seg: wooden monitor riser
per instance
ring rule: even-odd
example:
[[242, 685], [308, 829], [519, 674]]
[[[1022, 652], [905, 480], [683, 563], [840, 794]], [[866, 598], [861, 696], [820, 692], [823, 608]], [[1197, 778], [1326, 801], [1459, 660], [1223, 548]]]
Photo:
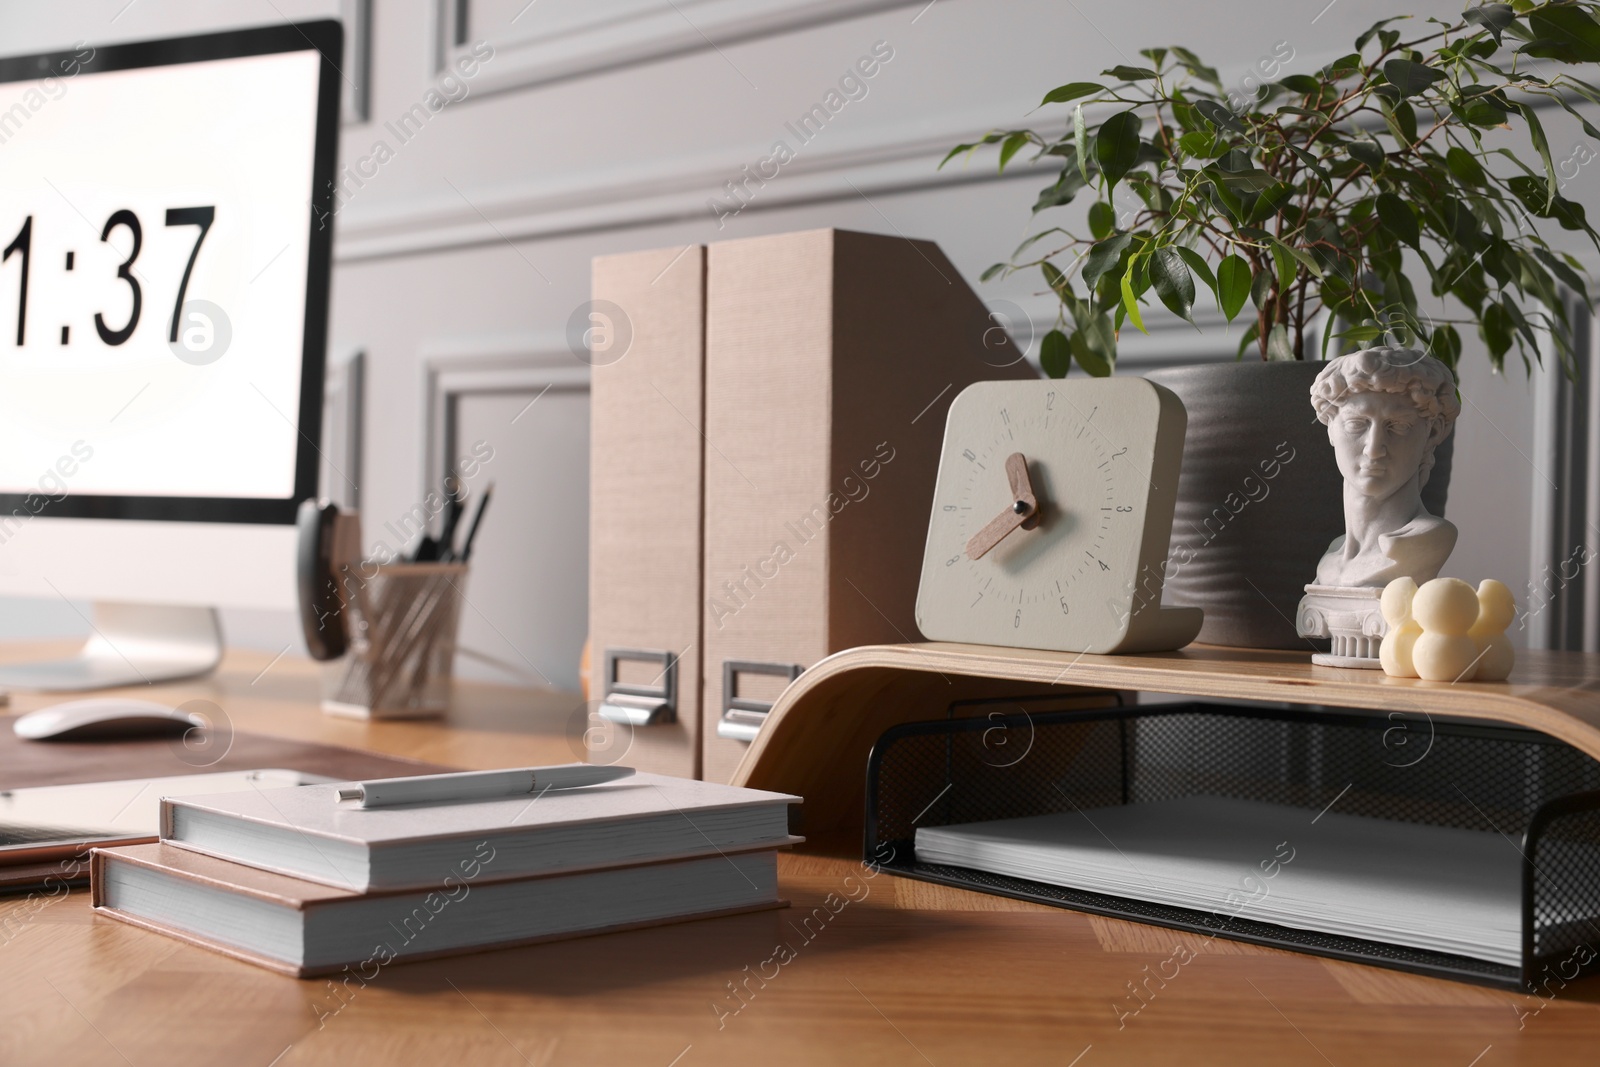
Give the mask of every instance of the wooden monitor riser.
[[1512, 677], [1504, 683], [1436, 683], [1386, 677], [1382, 672], [1313, 666], [1308, 652], [1237, 649], [1194, 644], [1178, 652], [1103, 656], [944, 643], [861, 646], [833, 655], [807, 670], [784, 692], [732, 778], [735, 784], [795, 793], [805, 797], [805, 833], [819, 851], [859, 855], [867, 758], [875, 741], [893, 724], [944, 717], [951, 702], [999, 696], [1022, 697], [1101, 690], [1161, 693], [1201, 698], [1268, 701], [1415, 716], [1485, 720], [1539, 730], [1600, 760], [1600, 654], [1520, 650]]

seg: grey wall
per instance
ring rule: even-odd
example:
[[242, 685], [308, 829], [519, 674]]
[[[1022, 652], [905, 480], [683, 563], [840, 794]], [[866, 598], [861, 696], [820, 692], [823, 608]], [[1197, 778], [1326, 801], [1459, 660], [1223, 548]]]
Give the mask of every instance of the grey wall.
[[[486, 472], [501, 488], [468, 594], [465, 673], [572, 685], [586, 618], [583, 590], [587, 424], [583, 365], [567, 350], [566, 321], [587, 296], [589, 259], [595, 254], [829, 225], [936, 239], [972, 282], [1030, 231], [1029, 207], [1044, 175], [1024, 166], [996, 181], [990, 158], [936, 172], [945, 147], [995, 126], [1062, 121], [1054, 112], [1026, 117], [1045, 89], [1133, 59], [1144, 46], [1183, 42], [1236, 78], [1283, 41], [1296, 53], [1291, 70], [1315, 67], [1393, 6], [1376, 0], [1074, 3], [1057, 0], [743, 0], [382, 0], [370, 23], [370, 69], [346, 63], [352, 85], [370, 84], [369, 118], [345, 126], [342, 161], [367, 172], [346, 182], [337, 222], [332, 339], [336, 351], [367, 353], [361, 497], [369, 534], [412, 507], [454, 449], [485, 439], [496, 449]], [[1528, 583], [1534, 452], [1533, 393], [1520, 368], [1498, 379], [1470, 341], [1450, 515], [1463, 532], [1449, 571], [1470, 579], [1496, 575], [1520, 592]], [[359, 9], [355, 3], [271, 0], [186, 4], [97, 0], [62, 8], [12, 0], [0, 6], [0, 48], [16, 52]], [[880, 41], [893, 57], [741, 212], [718, 219], [707, 200], [728, 198], [723, 183], [770, 153], [775, 139], [798, 145], [788, 127]], [[1151, 319], [1154, 336], [1127, 341], [1125, 371], [1177, 359], [1231, 358], [1237, 334]], [[494, 54], [450, 92], [459, 97], [403, 143], [390, 126], [439, 83], [439, 65], [473, 49]], [[0, 634], [74, 629], [63, 605], [4, 604]], [[288, 618], [230, 613], [231, 638], [275, 650], [295, 640]], [[979, 287], [983, 297], [1014, 302], [1048, 328], [1055, 312], [1029, 279]], [[1453, 16], [1460, 4], [1428, 2], [1425, 12]]]

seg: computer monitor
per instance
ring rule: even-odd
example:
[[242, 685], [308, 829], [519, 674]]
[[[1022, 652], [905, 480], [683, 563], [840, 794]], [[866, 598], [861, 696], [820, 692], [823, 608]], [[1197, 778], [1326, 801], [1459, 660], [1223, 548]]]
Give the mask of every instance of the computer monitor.
[[48, 690], [155, 682], [209, 671], [222, 655], [215, 605], [293, 608], [295, 508], [316, 491], [328, 300], [332, 191], [337, 143], [342, 32], [338, 22], [322, 21], [0, 59], [0, 594], [94, 600], [93, 633], [72, 659], [0, 668], [0, 683]]

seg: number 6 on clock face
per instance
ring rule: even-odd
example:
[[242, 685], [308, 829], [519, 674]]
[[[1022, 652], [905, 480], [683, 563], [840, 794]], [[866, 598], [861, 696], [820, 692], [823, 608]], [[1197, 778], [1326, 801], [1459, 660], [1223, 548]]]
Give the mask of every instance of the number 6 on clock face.
[[986, 382], [972, 384], [955, 399], [949, 411], [917, 602], [917, 624], [928, 639], [1095, 653], [1152, 651], [1179, 648], [1194, 638], [1203, 617], [1198, 609], [1160, 607], [1186, 422], [1184, 406], [1170, 390], [1140, 378]]

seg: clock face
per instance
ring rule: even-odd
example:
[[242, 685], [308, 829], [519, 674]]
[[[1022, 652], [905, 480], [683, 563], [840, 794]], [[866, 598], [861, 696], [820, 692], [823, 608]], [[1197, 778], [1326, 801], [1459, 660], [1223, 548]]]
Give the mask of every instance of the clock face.
[[[1082, 651], [1109, 650], [1126, 634], [1149, 520], [1162, 530], [1158, 554], [1164, 554], [1171, 513], [1170, 492], [1164, 517], [1151, 515], [1152, 471], [1165, 412], [1157, 388], [1139, 378], [1082, 381], [985, 382], [969, 387], [951, 404], [918, 598], [918, 626], [932, 639]], [[1181, 451], [1182, 413], [1179, 405], [1176, 440], [1161, 441], [1168, 452]]]

